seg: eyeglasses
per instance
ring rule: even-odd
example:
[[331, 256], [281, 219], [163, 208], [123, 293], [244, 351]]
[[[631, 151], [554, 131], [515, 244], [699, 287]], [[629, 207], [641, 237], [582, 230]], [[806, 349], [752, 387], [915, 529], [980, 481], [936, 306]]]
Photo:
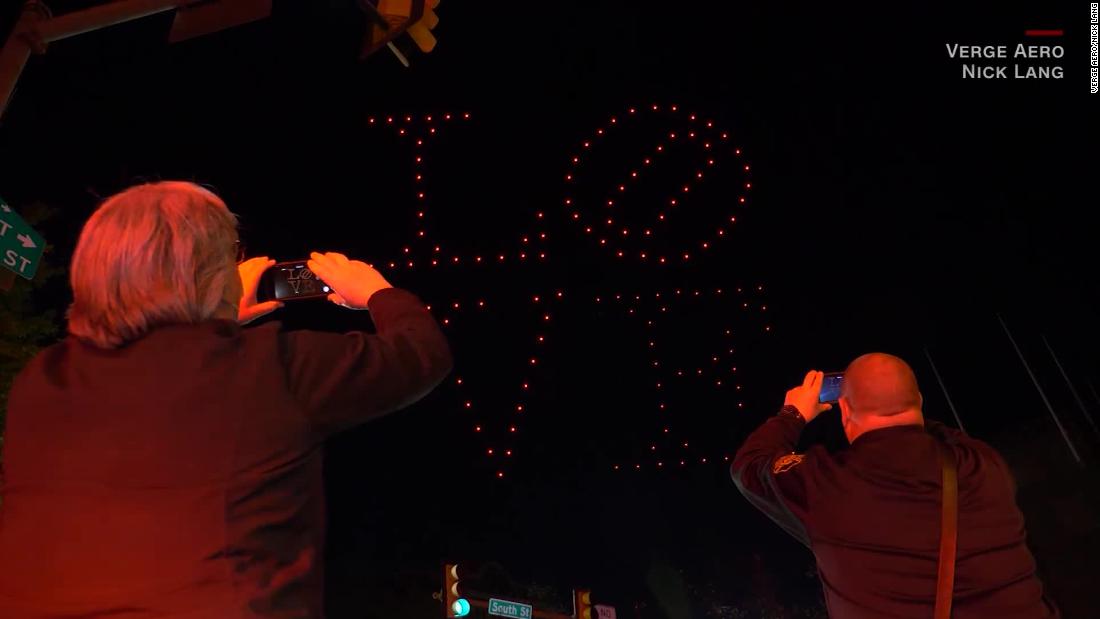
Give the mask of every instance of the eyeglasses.
[[239, 239], [234, 242], [234, 252], [236, 259], [237, 264], [244, 262], [246, 258], [246, 245]]

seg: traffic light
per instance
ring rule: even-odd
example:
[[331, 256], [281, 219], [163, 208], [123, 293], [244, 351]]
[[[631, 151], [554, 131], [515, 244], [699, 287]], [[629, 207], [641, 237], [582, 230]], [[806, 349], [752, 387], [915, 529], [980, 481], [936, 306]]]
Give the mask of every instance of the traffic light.
[[421, 51], [430, 52], [436, 46], [436, 40], [431, 31], [438, 24], [439, 19], [434, 10], [439, 4], [439, 0], [361, 0], [359, 5], [367, 14], [371, 23], [365, 35], [360, 57], [365, 58], [387, 44], [398, 56], [402, 63], [407, 65], [408, 61], [393, 43], [402, 33], [407, 33]]
[[593, 615], [590, 590], [574, 590], [575, 600], [575, 605], [576, 619], [592, 619]]
[[433, 50], [437, 42], [431, 31], [438, 25], [439, 19], [434, 10], [439, 4], [439, 0], [427, 0], [425, 5], [423, 17], [420, 20], [408, 27], [406, 32], [413, 40], [422, 52], [427, 53]]
[[470, 612], [470, 606], [469, 601], [459, 596], [459, 585], [458, 564], [445, 564], [444, 580], [445, 588], [444, 594], [445, 606], [445, 616], [449, 618], [460, 617], [466, 617]]

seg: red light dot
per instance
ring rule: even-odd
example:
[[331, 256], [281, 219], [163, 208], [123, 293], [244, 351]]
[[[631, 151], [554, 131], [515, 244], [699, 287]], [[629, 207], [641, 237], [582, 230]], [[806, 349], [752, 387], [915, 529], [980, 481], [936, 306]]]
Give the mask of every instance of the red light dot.
[[690, 188], [688, 185], [684, 185], [682, 189], [685, 193], [689, 192]]
[[536, 365], [537, 363], [537, 359], [535, 358], [531, 358], [530, 360], [530, 364], [532, 365]]
[[494, 449], [490, 448], [486, 450], [488, 455], [493, 455], [493, 450]]
[[580, 216], [581, 215], [577, 212], [574, 212], [573, 214], [573, 218], [574, 220], [578, 220]]
[[464, 119], [469, 119], [471, 115], [468, 112], [463, 114]]
[[[510, 457], [512, 455], [512, 451], [510, 450], [506, 450], [505, 455]], [[705, 463], [705, 458], [704, 461]]]
[[599, 130], [598, 128], [596, 132], [598, 135], [602, 135], [603, 133], [603, 129], [601, 128]]
[[387, 119], [387, 123], [392, 123], [394, 119], [392, 117], [388, 117]]
[[625, 191], [625, 185], [620, 185], [619, 188], [620, 192]]
[[512, 426], [508, 429], [511, 433], [515, 433], [517, 430], [516, 426]]
[[457, 378], [455, 383], [460, 385], [462, 384], [462, 380], [461, 378]]
[[522, 389], [529, 389], [529, 383], [523, 383], [522, 385]]
[[543, 318], [544, 318], [544, 321], [548, 321], [552, 318], [551, 317], [549, 314], [545, 314]]
[[659, 105], [655, 104], [653, 105], [652, 106], [652, 110], [656, 111], [658, 110], [658, 106]]
[[617, 121], [615, 120], [617, 119], [613, 117], [609, 119], [611, 124], [615, 124]]
[[645, 159], [644, 159], [643, 163], [646, 165], [650, 164], [651, 160], [647, 158]]
[[659, 152], [663, 151], [663, 147], [662, 145], [658, 145], [656, 148], [657, 151]]
[[637, 171], [632, 171], [631, 174], [631, 176], [636, 178], [638, 175]]
[[373, 124], [375, 123], [375, 119], [372, 117], [368, 119], [369, 124]]
[[472, 408], [472, 403], [471, 401], [467, 401], [466, 403], [465, 401], [465, 407], [468, 408]]
[[517, 405], [516, 410], [517, 408], [517, 412], [522, 412], [524, 408], [523, 405]]
[[627, 111], [631, 114], [634, 114], [636, 112], [635, 108], [631, 108]]
[[445, 114], [444, 117], [445, 120], [450, 120], [451, 118], [451, 114], [447, 113], [449, 114]]
[[587, 141], [583, 143], [583, 147], [585, 148], [589, 148], [590, 146], [590, 142], [587, 142]]
[[482, 428], [481, 426], [475, 426], [475, 432], [481, 432]]
[[412, 121], [412, 117], [410, 116], [406, 116], [405, 119], [406, 122], [410, 122]]
[[504, 473], [502, 471], [498, 471], [497, 476], [497, 477], [502, 479], [504, 477]]
[[399, 130], [399, 134], [402, 135], [404, 135], [406, 132], [406, 130], [402, 128], [402, 129]]
[[574, 164], [575, 163], [579, 162], [579, 157], [574, 157], [573, 160]]
[[736, 149], [735, 152], [736, 155], [740, 155], [741, 154], [741, 150], [740, 149]]

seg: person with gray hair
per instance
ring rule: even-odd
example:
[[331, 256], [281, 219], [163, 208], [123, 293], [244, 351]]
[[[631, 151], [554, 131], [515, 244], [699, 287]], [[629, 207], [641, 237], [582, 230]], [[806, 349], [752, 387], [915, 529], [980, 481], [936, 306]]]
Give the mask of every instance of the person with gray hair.
[[835, 619], [908, 618], [956, 618], [1042, 619], [1060, 616], [1053, 604], [1045, 597], [1026, 539], [1023, 517], [1015, 502], [1015, 485], [1007, 464], [991, 446], [924, 417], [923, 401], [914, 372], [902, 358], [882, 353], [869, 353], [854, 360], [845, 370], [839, 398], [840, 420], [850, 447], [833, 453], [820, 444], [795, 452], [804, 426], [833, 405], [819, 402], [824, 373], [810, 370], [802, 384], [788, 390], [782, 409], [748, 437], [730, 466], [734, 482], [747, 499], [814, 553], [830, 617]]
[[0, 506], [0, 617], [6, 619], [80, 617], [323, 618], [322, 588], [325, 506], [322, 479], [322, 446], [327, 437], [411, 404], [433, 389], [452, 369], [452, 356], [446, 339], [423, 303], [411, 293], [393, 287], [369, 265], [334, 252], [312, 254], [307, 266], [333, 289], [329, 302], [370, 313], [376, 332], [281, 331], [278, 321], [243, 330], [241, 325], [277, 309], [279, 302], [257, 303], [259, 278], [274, 262], [263, 256], [240, 262], [236, 218], [213, 192], [187, 182], [161, 182], [132, 187], [106, 200], [85, 224], [72, 259], [68, 338], [40, 352], [17, 377], [9, 395], [3, 500]]

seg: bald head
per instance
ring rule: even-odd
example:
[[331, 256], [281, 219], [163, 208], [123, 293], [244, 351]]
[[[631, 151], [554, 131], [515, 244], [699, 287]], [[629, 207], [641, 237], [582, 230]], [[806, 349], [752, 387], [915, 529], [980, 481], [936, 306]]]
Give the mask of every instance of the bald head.
[[883, 353], [869, 353], [859, 357], [852, 362], [845, 371], [842, 392], [853, 415], [862, 416], [887, 417], [914, 410], [919, 411], [922, 405], [921, 398], [915, 375], [909, 365], [903, 360], [895, 356]]

